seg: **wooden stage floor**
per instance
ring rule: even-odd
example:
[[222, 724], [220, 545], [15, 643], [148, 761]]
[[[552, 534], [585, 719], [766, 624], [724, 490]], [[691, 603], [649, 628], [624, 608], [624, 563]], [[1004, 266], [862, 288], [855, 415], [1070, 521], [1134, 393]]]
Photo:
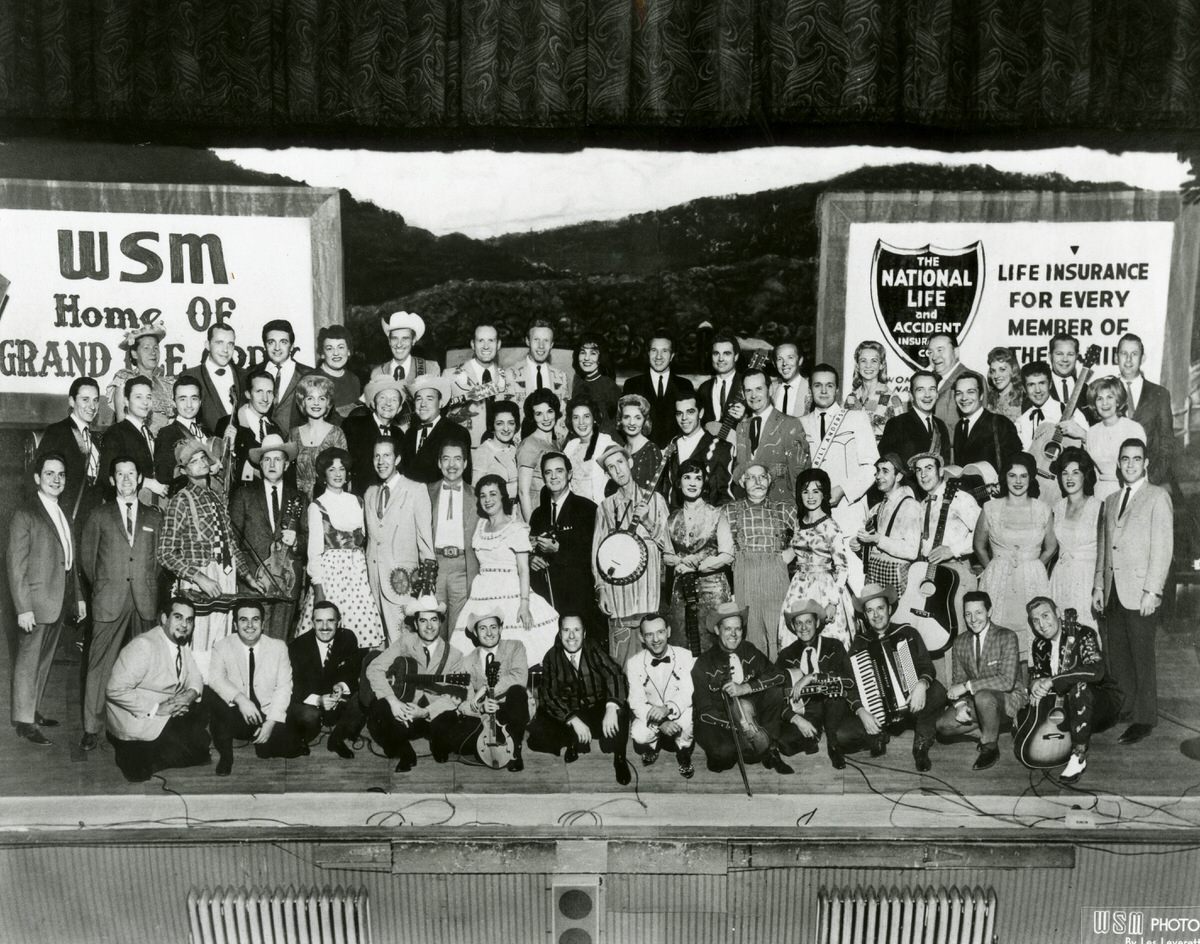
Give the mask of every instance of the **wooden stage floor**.
[[[228, 796], [254, 797], [258, 810], [269, 809], [281, 820], [280, 809], [305, 809], [304, 823], [340, 822], [352, 800], [356, 809], [394, 809], [400, 801], [441, 797], [485, 823], [491, 809], [506, 809], [505, 816], [540, 822], [538, 815], [572, 809], [580, 797], [616, 806], [622, 798], [645, 800], [661, 822], [686, 825], [696, 809], [718, 819], [765, 816], [764, 825], [802, 820], [808, 809], [821, 809], [824, 825], [835, 827], [916, 826], [925, 830], [970, 825], [1026, 827], [1078, 818], [1082, 827], [1200, 828], [1200, 764], [1180, 754], [1180, 741], [1200, 735], [1200, 664], [1192, 628], [1159, 636], [1160, 720], [1151, 737], [1133, 747], [1116, 744], [1121, 725], [1094, 738], [1087, 773], [1076, 787], [1059, 786], [1055, 777], [1027, 770], [1013, 758], [1009, 734], [1001, 735], [1001, 761], [988, 772], [972, 772], [975, 743], [939, 744], [932, 750], [932, 773], [922, 776], [912, 768], [911, 733], [893, 739], [884, 758], [851, 755], [846, 770], [834, 771], [823, 753], [789, 759], [797, 773], [784, 777], [756, 765], [749, 770], [757, 807], [746, 806], [737, 770], [717, 775], [707, 771], [698, 750], [695, 779], [683, 781], [670, 754], [647, 769], [631, 754], [636, 784], [622, 788], [614, 782], [611, 759], [596, 751], [567, 766], [561, 758], [525, 751], [526, 771], [515, 775], [463, 761], [436, 764], [418, 741], [419, 764], [403, 775], [367, 741], [358, 743], [354, 760], [342, 760], [316, 743], [310, 756], [289, 761], [257, 759], [249, 746], [236, 749], [232, 777], [216, 778], [212, 766], [172, 771], [145, 784], [127, 784], [117, 769], [108, 743], [91, 753], [79, 751], [78, 661], [72, 644], [63, 645], [51, 679], [45, 713], [62, 720], [51, 747], [36, 747], [8, 732], [0, 741], [0, 828], [45, 822], [48, 815], [71, 823], [120, 820], [117, 809], [169, 810], [184, 797], [211, 819], [226, 808]], [[439, 814], [430, 800], [427, 820], [436, 826]], [[104, 817], [105, 804], [111, 804], [114, 816]]]

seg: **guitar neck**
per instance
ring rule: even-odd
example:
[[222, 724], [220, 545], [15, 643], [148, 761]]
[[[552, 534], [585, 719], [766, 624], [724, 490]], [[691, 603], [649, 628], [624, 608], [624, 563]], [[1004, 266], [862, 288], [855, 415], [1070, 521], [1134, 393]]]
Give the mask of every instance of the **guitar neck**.
[[[938, 547], [943, 543], [951, 506], [956, 490], [948, 487], [943, 496], [942, 504], [934, 534], [932, 547]], [[927, 569], [927, 578], [931, 580], [936, 572], [938, 564], [930, 563]]]

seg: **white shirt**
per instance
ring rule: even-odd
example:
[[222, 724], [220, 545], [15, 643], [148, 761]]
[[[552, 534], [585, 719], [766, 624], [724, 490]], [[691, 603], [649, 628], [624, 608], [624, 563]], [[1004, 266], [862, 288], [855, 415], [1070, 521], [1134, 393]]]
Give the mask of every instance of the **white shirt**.
[[[1015, 425], [1021, 440], [1023, 449], [1028, 450], [1031, 446], [1038, 427], [1043, 423], [1058, 423], [1062, 416], [1062, 404], [1053, 399], [1049, 399], [1040, 407], [1031, 406], [1019, 416]], [[1040, 410], [1043, 418], [1036, 423], [1033, 418], [1034, 410]], [[1082, 421], [1082, 416], [1077, 413], [1074, 419]]]
[[1140, 372], [1137, 377], [1131, 381], [1126, 381], [1120, 377], [1122, 383], [1127, 387], [1128, 391], [1131, 395], [1131, 399], [1127, 407], [1126, 416], [1132, 418], [1137, 405], [1141, 399], [1144, 386], [1144, 377]]
[[651, 386], [656, 396], [659, 392], [661, 383], [664, 393], [670, 385], [670, 369], [659, 373], [651, 368], [650, 373]]
[[694, 453], [704, 435], [704, 431], [702, 427], [698, 427], [692, 433], [686, 436], [679, 435], [676, 439], [676, 445], [678, 462], [681, 464], [689, 459]]
[[1119, 513], [1121, 509], [1121, 504], [1125, 499], [1125, 489], [1130, 488], [1128, 500], [1130, 504], [1136, 494], [1148, 481], [1147, 477], [1144, 475], [1134, 482], [1128, 485], [1122, 482], [1118, 491], [1117, 508]]
[[570, 493], [569, 489], [563, 492], [556, 500], [551, 494], [551, 520], [557, 524], [561, 517], [563, 504]]
[[51, 519], [58, 534], [60, 542], [64, 550], [65, 570], [70, 571], [72, 567], [74, 550], [70, 527], [64, 514], [57, 501], [52, 500], [39, 491], [38, 496]]
[[287, 389], [295, 372], [296, 366], [294, 361], [290, 357], [281, 365], [277, 365], [270, 363], [267, 369], [276, 379], [276, 394], [277, 398], [283, 394]]
[[[230, 396], [234, 386], [234, 379], [232, 363], [222, 368], [217, 366], [209, 359], [205, 359], [205, 370], [213, 387], [217, 393], [222, 413], [227, 414], [231, 413], [233, 409]], [[223, 374], [217, 374], [218, 370], [223, 371]]]
[[580, 663], [581, 649], [574, 652], [567, 652], [567, 656], [575, 670], [578, 671]]
[[[798, 375], [790, 381], [780, 383], [776, 389], [772, 399], [773, 405], [777, 410], [796, 416], [801, 415], [797, 411], [797, 402], [801, 411], [804, 407], [801, 387], [802, 377]], [[783, 406], [784, 393], [787, 389], [788, 405], [786, 412]]]
[[418, 640], [423, 648], [428, 651], [428, 665], [421, 667], [432, 670], [436, 668], [440, 661], [442, 641], [436, 638], [433, 642], [425, 642], [422, 640]]
[[410, 354], [402, 363], [394, 359], [390, 359], [385, 369], [388, 376], [395, 377], [395, 372], [397, 368], [403, 368], [404, 372], [401, 378], [406, 380], [412, 379], [414, 375], [413, 370], [412, 355]]
[[279, 524], [274, 518], [274, 510], [272, 506], [272, 494], [273, 490], [277, 490], [280, 513], [282, 513], [284, 499], [283, 498], [283, 482], [269, 483], [264, 479], [264, 489], [266, 500], [268, 520], [272, 532], [278, 528]]
[[542, 373], [542, 386], [547, 389], [552, 389], [552, 383], [549, 359], [541, 364], [536, 363], [531, 357], [527, 355], [525, 361], [526, 387], [527, 394], [531, 394], [537, 390], [537, 372], [540, 366]]
[[[1063, 397], [1063, 406], [1073, 393], [1078, 381], [1074, 374], [1064, 377], [1054, 373], [1052, 377], [1052, 384], [1055, 396], [1059, 397]], [[1066, 384], [1066, 391], [1065, 398], [1063, 387], [1065, 380]]]
[[984, 411], [982, 406], [969, 416], [963, 417], [960, 414], [960, 420], [965, 419], [967, 423], [966, 433], [969, 436], [974, 426]]
[[1052, 677], [1058, 675], [1060, 671], [1060, 647], [1062, 636], [1061, 629], [1051, 642], [1050, 665]]
[[459, 490], [452, 489], [443, 482], [439, 485], [440, 495], [435, 526], [434, 543], [436, 548], [455, 547], [463, 550], [465, 541], [463, 517], [463, 506], [464, 494], [460, 480]]
[[126, 537], [132, 541], [137, 531], [137, 512], [138, 504], [137, 495], [127, 498], [118, 497], [117, 502], [121, 517], [122, 528], [127, 530]]
[[726, 399], [733, 392], [734, 371], [730, 371], [727, 375], [714, 375], [713, 379], [712, 400], [713, 415], [720, 420], [723, 416], [724, 408], [721, 395], [722, 391], [722, 384], [726, 384]]

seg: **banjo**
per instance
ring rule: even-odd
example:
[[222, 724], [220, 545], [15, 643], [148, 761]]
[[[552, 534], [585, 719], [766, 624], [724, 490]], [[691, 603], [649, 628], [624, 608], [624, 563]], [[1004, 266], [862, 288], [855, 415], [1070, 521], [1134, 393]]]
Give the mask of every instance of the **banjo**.
[[[644, 539], [636, 533], [641, 518], [635, 513], [626, 528], [619, 527], [604, 538], [596, 548], [595, 565], [600, 576], [606, 583], [616, 586], [628, 585], [639, 579], [646, 571], [649, 559], [649, 549]], [[645, 487], [653, 495], [653, 487], [661, 478], [676, 450], [676, 446], [674, 441], [665, 448], [659, 465]], [[635, 505], [643, 487], [635, 484]]]

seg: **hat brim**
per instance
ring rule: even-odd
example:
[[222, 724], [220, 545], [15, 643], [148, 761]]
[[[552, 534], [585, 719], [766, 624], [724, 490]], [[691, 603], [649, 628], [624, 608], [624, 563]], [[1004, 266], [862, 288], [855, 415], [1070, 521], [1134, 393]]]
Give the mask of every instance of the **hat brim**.
[[161, 342], [165, 337], [166, 333], [165, 328], [160, 326], [152, 327], [147, 327], [128, 338], [124, 338], [119, 344], [119, 349], [127, 351], [130, 351], [142, 337], [152, 336]]
[[412, 380], [409, 384], [409, 391], [414, 396], [423, 390], [432, 389], [439, 393], [443, 405], [449, 402], [453, 394], [453, 386], [450, 379], [432, 375], [420, 375]]
[[856, 612], [862, 613], [866, 604], [872, 600], [882, 598], [886, 598], [891, 606], [896, 606], [898, 602], [898, 595], [896, 591], [888, 586], [880, 590], [861, 597], [857, 596], [853, 596], [853, 601]]
[[421, 340], [425, 333], [426, 328], [423, 319], [413, 313], [402, 312], [394, 313], [386, 318], [381, 319], [381, 327], [386, 338], [394, 331], [407, 328], [413, 333], [413, 343], [415, 344]]
[[400, 395], [402, 400], [408, 392], [408, 388], [405, 382], [397, 380], [387, 375], [382, 375], [370, 380], [364, 389], [363, 396], [363, 401], [369, 405], [373, 406], [375, 397], [380, 393], [389, 390], [394, 390]]
[[744, 633], [748, 625], [749, 606], [735, 610], [727, 605], [722, 605], [706, 614], [705, 627], [707, 631], [714, 634], [718, 632], [720, 623], [724, 620], [735, 616], [739, 618]]
[[273, 445], [269, 447], [255, 447], [250, 449], [248, 454], [252, 463], [256, 464], [260, 464], [263, 456], [271, 452], [282, 452], [287, 456], [290, 461], [294, 461], [298, 454], [298, 447], [296, 443], [290, 442], [286, 442], [279, 445]]

